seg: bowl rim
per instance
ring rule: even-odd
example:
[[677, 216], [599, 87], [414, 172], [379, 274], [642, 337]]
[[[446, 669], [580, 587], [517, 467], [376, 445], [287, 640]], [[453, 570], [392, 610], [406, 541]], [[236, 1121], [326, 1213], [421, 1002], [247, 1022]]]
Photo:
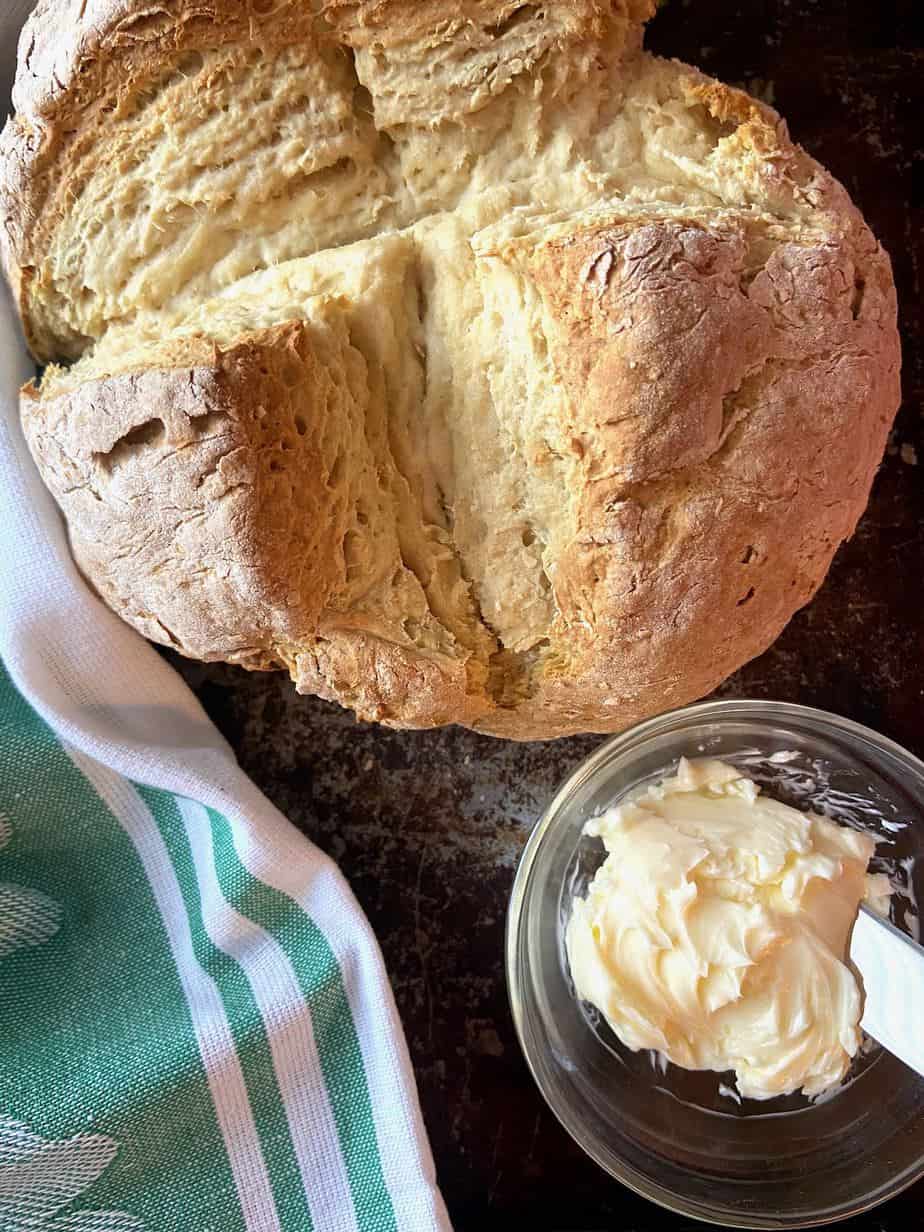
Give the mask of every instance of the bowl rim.
[[924, 1159], [905, 1176], [838, 1213], [810, 1216], [793, 1223], [771, 1215], [718, 1213], [696, 1199], [688, 1200], [642, 1175], [629, 1164], [615, 1168], [603, 1159], [595, 1144], [580, 1136], [578, 1123], [551, 1099], [525, 1040], [522, 982], [517, 964], [524, 904], [538, 852], [569, 798], [626, 747], [638, 744], [688, 719], [693, 722], [728, 721], [744, 717], [770, 721], [809, 720], [891, 756], [916, 775], [924, 791], [924, 762], [897, 742], [860, 723], [823, 709], [796, 703], [754, 698], [736, 698], [705, 701], [667, 711], [633, 726], [605, 741], [567, 776], [539, 816], [520, 855], [508, 903], [504, 947], [504, 957], [508, 1002], [520, 1049], [532, 1077], [548, 1108], [576, 1144], [607, 1174], [634, 1193], [674, 1213], [715, 1226], [756, 1230], [821, 1227], [865, 1213], [898, 1195], [924, 1176]]

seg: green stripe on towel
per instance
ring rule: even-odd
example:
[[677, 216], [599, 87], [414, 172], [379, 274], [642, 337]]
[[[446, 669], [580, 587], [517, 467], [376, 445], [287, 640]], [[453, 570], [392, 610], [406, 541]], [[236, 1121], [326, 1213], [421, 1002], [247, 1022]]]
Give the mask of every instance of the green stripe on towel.
[[138, 785], [137, 791], [150, 809], [167, 847], [180, 884], [190, 923], [196, 957], [218, 986], [233, 1035], [281, 1223], [286, 1232], [311, 1232], [313, 1222], [302, 1184], [292, 1138], [273, 1063], [265, 1025], [242, 965], [214, 945], [206, 929], [192, 852], [175, 798], [169, 793]]
[[242, 915], [254, 921], [275, 938], [291, 961], [311, 1012], [317, 1046], [350, 1183], [358, 1223], [363, 1232], [395, 1232], [396, 1222], [392, 1202], [384, 1181], [369, 1092], [361, 1052], [339, 965], [324, 934], [291, 897], [257, 879], [244, 867], [236, 851], [229, 822], [222, 814], [209, 809], [218, 874], [223, 896]]

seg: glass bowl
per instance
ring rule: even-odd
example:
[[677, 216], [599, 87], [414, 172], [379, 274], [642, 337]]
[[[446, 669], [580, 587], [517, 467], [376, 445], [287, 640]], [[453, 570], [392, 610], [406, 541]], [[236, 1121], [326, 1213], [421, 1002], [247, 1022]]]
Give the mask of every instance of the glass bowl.
[[800, 1094], [763, 1102], [738, 1099], [731, 1074], [691, 1073], [664, 1062], [656, 1054], [626, 1050], [595, 1010], [575, 998], [562, 939], [574, 896], [583, 892], [603, 857], [601, 842], [581, 836], [584, 823], [632, 790], [672, 772], [680, 757], [714, 756], [741, 766], [771, 796], [875, 833], [881, 842], [871, 868], [890, 873], [894, 887], [892, 918], [903, 929], [917, 936], [917, 904], [924, 873], [924, 763], [869, 729], [822, 711], [785, 703], [732, 700], [701, 704], [655, 718], [603, 744], [564, 784], [536, 826], [524, 850], [514, 884], [508, 917], [506, 963], [513, 1018], [526, 1059], [546, 1100], [567, 1131], [600, 1166], [637, 1193], [686, 1216], [737, 1228], [802, 1228], [849, 1217], [889, 1198], [924, 1174], [924, 1081], [868, 1039], [840, 1087], [813, 1102]]

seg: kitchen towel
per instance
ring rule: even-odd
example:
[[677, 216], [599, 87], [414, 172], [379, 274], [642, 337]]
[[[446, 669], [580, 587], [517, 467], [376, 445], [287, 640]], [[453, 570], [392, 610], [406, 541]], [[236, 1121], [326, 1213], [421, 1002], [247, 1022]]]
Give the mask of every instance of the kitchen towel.
[[[33, 466], [18, 425], [17, 388], [32, 372], [6, 288], [0, 301], [0, 670], [0, 1232], [427, 1232], [449, 1228], [422, 1122], [403, 1033], [376, 940], [338, 869], [287, 822], [241, 772], [230, 749], [176, 673], [92, 594], [72, 564], [61, 519]], [[8, 0], [0, 14], [0, 93], [10, 85], [17, 32], [30, 5]], [[63, 21], [72, 4], [60, 0]]]

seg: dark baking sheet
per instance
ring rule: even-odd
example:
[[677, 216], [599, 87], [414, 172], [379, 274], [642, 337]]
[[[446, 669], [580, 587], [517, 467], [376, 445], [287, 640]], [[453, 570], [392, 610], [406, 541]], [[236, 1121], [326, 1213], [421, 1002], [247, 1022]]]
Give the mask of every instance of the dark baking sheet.
[[[285, 678], [175, 661], [237, 751], [243, 767], [297, 826], [339, 861], [379, 936], [404, 1020], [444, 1194], [459, 1232], [530, 1228], [531, 1232], [698, 1227], [639, 1200], [598, 1171], [571, 1142], [545, 1108], [521, 1059], [508, 1012], [502, 965], [504, 915], [515, 862], [531, 824], [561, 778], [600, 741], [594, 736], [520, 747], [457, 730], [400, 734], [359, 725], [336, 707], [295, 695]], [[921, 0], [670, 0], [652, 25], [648, 45], [767, 97], [788, 117], [792, 134], [843, 180], [892, 256], [900, 295], [904, 349], [904, 405], [868, 511], [853, 541], [842, 549], [821, 593], [768, 652], [723, 686], [722, 695], [782, 698], [825, 707], [869, 724], [924, 756], [924, 397], [924, 44]], [[851, 1225], [855, 1229], [909, 1232], [924, 1225], [924, 1184]]]

